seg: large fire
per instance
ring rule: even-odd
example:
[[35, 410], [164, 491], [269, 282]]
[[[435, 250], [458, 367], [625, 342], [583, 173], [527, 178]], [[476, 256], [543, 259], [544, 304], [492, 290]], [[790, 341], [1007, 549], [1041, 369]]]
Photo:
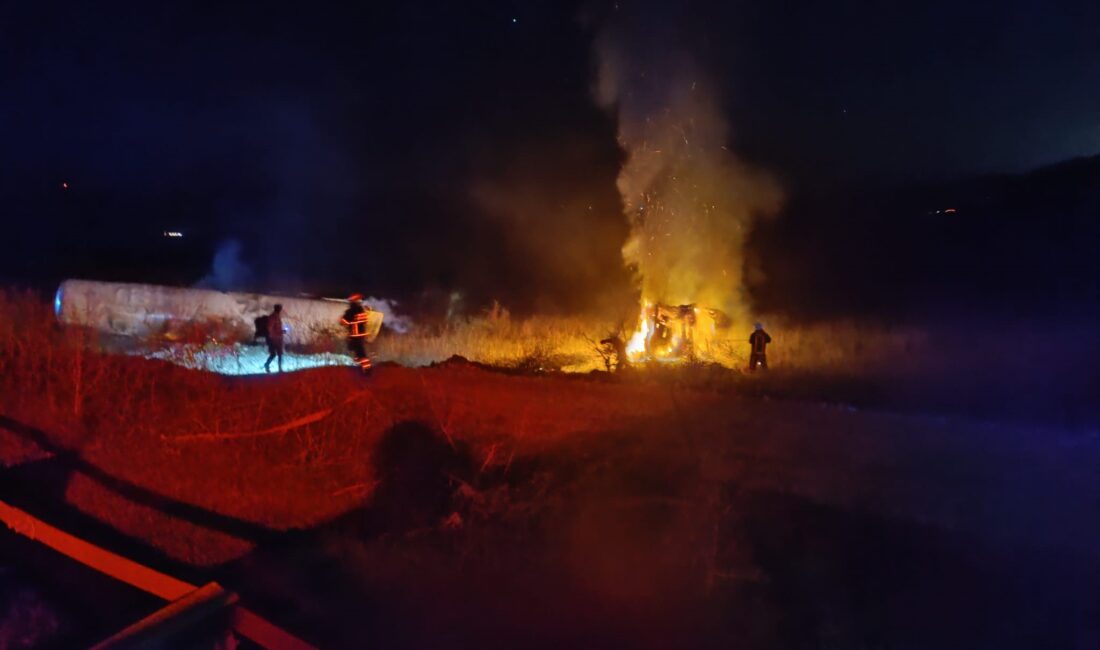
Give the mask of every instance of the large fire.
[[707, 360], [714, 357], [714, 347], [719, 345], [721, 332], [730, 326], [730, 318], [719, 310], [697, 306], [693, 304], [673, 306], [647, 302], [642, 307], [637, 328], [626, 344], [627, 358], [632, 363], [651, 361], [669, 362]]
[[[643, 302], [637, 326], [627, 342], [626, 354], [630, 362], [685, 360], [732, 362], [730, 321], [748, 322], [750, 307], [744, 281], [746, 239], [756, 219], [777, 213], [782, 201], [782, 190], [772, 176], [741, 161], [732, 151], [733, 139], [719, 93], [713, 92], [712, 78], [683, 47], [682, 36], [664, 18], [661, 2], [618, 9], [597, 39], [598, 73], [594, 89], [596, 102], [616, 118], [619, 144], [626, 156], [616, 182], [630, 233], [622, 249], [623, 262], [633, 273]], [[678, 52], [678, 56], [654, 55], [659, 52]]]

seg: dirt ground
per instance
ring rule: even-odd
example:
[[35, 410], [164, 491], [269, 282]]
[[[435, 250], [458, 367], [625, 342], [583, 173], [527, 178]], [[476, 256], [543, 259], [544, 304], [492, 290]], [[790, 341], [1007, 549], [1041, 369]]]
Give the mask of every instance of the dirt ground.
[[[207, 393], [165, 385], [158, 389], [188, 417], [150, 417], [136, 431], [105, 430], [87, 413], [82, 432], [54, 430], [24, 413], [5, 414], [0, 424], [5, 499], [68, 524], [110, 547], [193, 581], [216, 580], [239, 592], [248, 606], [321, 647], [448, 647], [1100, 648], [1100, 438], [1094, 430], [1073, 431], [752, 396], [682, 377], [522, 376], [455, 363], [418, 370], [383, 365], [367, 380], [344, 367], [267, 377], [189, 377], [188, 382], [216, 382], [225, 400], [204, 410], [189, 402]], [[9, 574], [19, 596], [11, 607], [29, 607], [49, 623], [39, 640], [57, 645], [93, 640], [114, 622], [81, 611], [142, 612], [150, 603], [115, 588], [114, 606], [88, 609], [70, 587], [93, 578], [56, 579], [46, 559]], [[5, 553], [32, 553], [5, 534]], [[310, 401], [295, 401], [308, 386]]]

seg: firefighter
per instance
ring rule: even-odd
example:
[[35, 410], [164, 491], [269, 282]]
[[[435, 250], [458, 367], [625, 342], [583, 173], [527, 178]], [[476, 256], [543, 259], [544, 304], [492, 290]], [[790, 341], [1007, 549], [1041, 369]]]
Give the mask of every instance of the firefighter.
[[269, 354], [269, 356], [264, 364], [265, 372], [270, 372], [270, 365], [273, 360], [278, 359], [278, 368], [279, 372], [283, 372], [284, 336], [284, 327], [282, 321], [282, 304], [275, 304], [272, 313], [266, 317], [266, 338]]
[[[622, 370], [627, 360], [626, 344], [619, 333], [613, 333], [608, 337], [600, 341], [601, 349], [601, 354], [603, 355], [607, 371], [611, 373], [612, 367], [616, 371]], [[614, 357], [614, 363], [611, 361]]]
[[755, 372], [757, 368], [767, 369], [766, 347], [772, 340], [770, 336], [766, 332], [761, 323], [755, 323], [755, 330], [750, 336], [748, 340], [751, 346], [749, 365], [749, 372]]
[[369, 309], [362, 304], [362, 295], [354, 294], [349, 297], [349, 305], [340, 322], [348, 329], [348, 336], [347, 340], [348, 348], [357, 364], [365, 375], [371, 370], [371, 363], [365, 348], [369, 315]]

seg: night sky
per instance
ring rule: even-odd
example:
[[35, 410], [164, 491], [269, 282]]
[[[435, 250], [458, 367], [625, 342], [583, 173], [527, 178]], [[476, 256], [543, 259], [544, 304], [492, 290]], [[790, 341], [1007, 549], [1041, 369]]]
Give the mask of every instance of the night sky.
[[[352, 289], [402, 298], [461, 289], [474, 303], [497, 297], [522, 309], [585, 309], [603, 298], [589, 287], [613, 288], [627, 283], [618, 252], [627, 231], [614, 181], [622, 161], [614, 117], [593, 102], [594, 40], [622, 11], [661, 23], [674, 37], [660, 44], [692, 57], [716, 82], [731, 132], [730, 149], [779, 178], [788, 194], [844, 186], [894, 187], [993, 172], [1017, 172], [1100, 151], [1100, 3], [1031, 1], [887, 3], [845, 0], [823, 3], [739, 2], [646, 3], [623, 0], [617, 3], [534, 2], [293, 4], [101, 3], [5, 3], [0, 20], [0, 190], [8, 236], [0, 276], [10, 282], [47, 283], [68, 275], [189, 284], [206, 274], [217, 246], [236, 239], [248, 268], [234, 282], [254, 288], [336, 293]], [[179, 242], [161, 237], [165, 229], [184, 232]]]

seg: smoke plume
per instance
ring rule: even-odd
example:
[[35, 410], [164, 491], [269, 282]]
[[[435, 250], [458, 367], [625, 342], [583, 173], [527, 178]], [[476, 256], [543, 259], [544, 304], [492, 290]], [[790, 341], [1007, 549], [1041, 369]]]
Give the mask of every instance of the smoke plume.
[[227, 239], [220, 242], [214, 255], [210, 271], [196, 283], [196, 287], [224, 291], [245, 290], [249, 289], [254, 277], [253, 270], [241, 259], [241, 252], [242, 248], [240, 242], [234, 239]]
[[374, 311], [380, 311], [383, 315], [383, 323], [384, 327], [401, 334], [407, 333], [413, 327], [413, 322], [412, 318], [406, 315], [401, 315], [395, 312], [398, 305], [398, 301], [382, 298], [368, 297], [363, 300], [364, 304]]
[[671, 304], [693, 303], [722, 309], [733, 316], [744, 316], [747, 308], [742, 282], [743, 246], [754, 219], [776, 213], [782, 202], [782, 192], [773, 177], [742, 162], [729, 150], [730, 134], [714, 84], [692, 54], [697, 35], [683, 33], [686, 26], [676, 15], [630, 14], [625, 5], [614, 12], [596, 42], [598, 69], [594, 92], [598, 104], [618, 118], [618, 141], [627, 156], [616, 181], [631, 232], [622, 250], [624, 263], [636, 274], [644, 301]]

